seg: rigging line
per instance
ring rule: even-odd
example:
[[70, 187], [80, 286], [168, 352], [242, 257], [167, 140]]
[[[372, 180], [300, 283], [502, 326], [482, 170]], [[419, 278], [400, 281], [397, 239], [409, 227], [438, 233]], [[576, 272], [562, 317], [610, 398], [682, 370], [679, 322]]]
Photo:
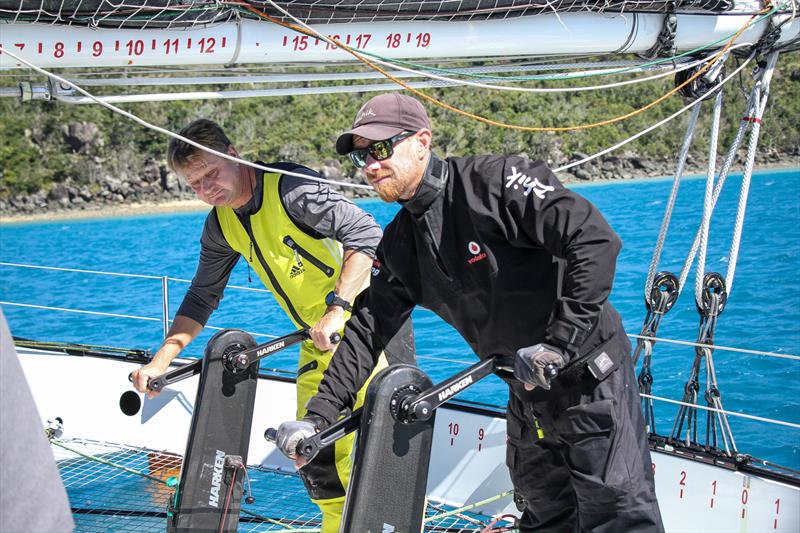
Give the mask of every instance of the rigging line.
[[[165, 277], [159, 276], [121, 273], [115, 272], [100, 271], [81, 269], [23, 264], [0, 262], [0, 266], [6, 266], [24, 268], [38, 269], [58, 271], [104, 275], [122, 277], [128, 277], [146, 279], [155, 279], [160, 280]], [[226, 288], [230, 288], [255, 292], [263, 292], [267, 293], [271, 291], [264, 289], [234, 285], [227, 285]], [[169, 277], [167, 275], [166, 280], [183, 283], [191, 283], [192, 280]]]
[[[701, 102], [710, 96], [710, 92], [687, 105], [673, 114], [632, 136], [608, 148], [580, 160], [552, 169], [554, 173], [562, 172], [573, 167], [578, 166], [607, 154], [631, 142], [670, 121]], [[751, 54], [741, 65], [723, 80], [719, 83], [722, 85], [728, 82], [737, 74], [755, 57]]]
[[471, 510], [494, 502], [509, 496], [513, 494], [514, 490], [508, 490], [501, 493], [477, 502], [452, 510], [425, 518], [425, 522], [431, 521], [435, 519], [445, 518], [449, 516]]
[[[245, 83], [277, 83], [315, 81], [332, 81], [374, 79], [384, 79], [380, 73], [370, 70], [353, 71], [324, 73], [326, 72], [275, 73], [261, 74], [256, 71], [252, 72], [227, 71], [225, 75], [210, 76], [208, 72], [203, 78], [196, 73], [192, 77], [184, 76], [172, 78], [132, 77], [113, 78], [105, 77], [110, 73], [100, 73], [78, 74], [70, 78], [77, 83], [81, 83], [85, 87], [105, 84], [132, 85], [170, 85]], [[501, 73], [569, 69], [586, 69], [595, 68], [589, 72], [601, 71], [598, 67], [629, 65], [635, 62], [627, 61], [579, 63], [563, 63], [552, 65], [547, 69], [533, 65], [504, 65], [500, 64], [489, 66], [454, 68], [450, 70], [454, 75], [467, 76], [477, 72], [495, 73], [494, 75], [485, 77], [503, 81], [516, 81], [512, 78], [495, 75]], [[674, 69], [675, 65], [642, 68], [643, 71]], [[0, 78], [28, 76], [26, 74], [14, 73], [16, 74], [0, 74]], [[435, 70], [431, 67], [418, 65], [421, 70]], [[397, 70], [393, 75], [411, 77]], [[186, 74], [187, 70], [171, 71]], [[684, 60], [680, 64], [681, 66], [691, 61]]]
[[127, 315], [93, 311], [79, 310], [65, 308], [45, 306], [4, 301], [0, 301], [0, 305], [4, 305], [47, 310], [52, 310], [102, 316], [150, 321], [161, 321], [161, 318], [153, 318], [134, 315]]
[[667, 202], [651, 260], [648, 270], [645, 286], [645, 301], [649, 301], [661, 256], [678, 194], [688, 154], [696, 128], [696, 124], [702, 107], [702, 105], [698, 105], [694, 109], [687, 126], [682, 146], [680, 151], [673, 181], [669, 196]]
[[95, 461], [110, 467], [117, 468], [128, 473], [144, 477], [152, 481], [161, 483], [167, 485], [166, 481], [157, 477], [114, 463], [93, 455], [85, 453], [64, 444], [60, 441], [53, 439], [49, 441], [50, 443], [59, 447], [88, 459]]
[[8, 266], [13, 267], [37, 269], [83, 273], [114, 276], [146, 279], [162, 279], [162, 277], [160, 276], [133, 274], [111, 272], [69, 268], [34, 265], [13, 263], [0, 262], [0, 266]]
[[[736, 155], [743, 139], [745, 130], [747, 126], [747, 122], [742, 119], [735, 135], [722, 166], [715, 187], [712, 200], [711, 209], [715, 209], [715, 207]], [[682, 267], [679, 279], [678, 288], [680, 292], [684, 286], [697, 252], [700, 245], [701, 233], [702, 227], [698, 227], [693, 243]], [[745, 108], [748, 115], [752, 109], [753, 92], [751, 92]]]
[[726, 351], [773, 357], [800, 361], [800, 356], [795, 355], [741, 348], [717, 345], [711, 345], [698, 343], [690, 341], [686, 341], [655, 337], [648, 337], [635, 334], [625, 334], [630, 338], [654, 341], [687, 346]]
[[[703, 310], [703, 302], [702, 298], [704, 278], [706, 274], [706, 264], [708, 240], [713, 212], [715, 205], [713, 201], [714, 181], [716, 173], [716, 163], [719, 133], [719, 128], [723, 97], [723, 90], [721, 87], [716, 93], [712, 117], [711, 132], [711, 137], [709, 141], [708, 163], [702, 215], [700, 229], [701, 234], [699, 252], [697, 258], [695, 285], [695, 303]], [[677, 287], [680, 293], [681, 287]]]
[[752, 420], [790, 427], [796, 429], [800, 429], [800, 424], [762, 417], [733, 411], [729, 411], [705, 406], [698, 404], [694, 404], [662, 397], [641, 393], [640, 396], [645, 398], [657, 400], [669, 403], [701, 410], [735, 416]]
[[[687, 346], [749, 354], [793, 360], [800, 360], [800, 356], [788, 354], [784, 354], [718, 345], [710, 345], [658, 337], [646, 337], [634, 334], [626, 334], [630, 338], [654, 341]], [[21, 307], [96, 315], [103, 316], [151, 321], [161, 321], [163, 318], [156, 318], [117, 314], [102, 312], [81, 310], [4, 301], [0, 301], [0, 305], [7, 305]], [[418, 355], [418, 358], [468, 365], [473, 363], [461, 360]], [[253, 336], [272, 338], [278, 338], [273, 334], [245, 331]], [[222, 330], [227, 328], [206, 325], [205, 328], [216, 330]]]
[[37, 72], [69, 86], [88, 97], [92, 100], [104, 107], [154, 131], [179, 140], [197, 148], [227, 160], [246, 165], [267, 172], [283, 174], [339, 186], [364, 189], [372, 189], [370, 185], [342, 182], [316, 177], [285, 170], [279, 170], [235, 157], [224, 152], [220, 152], [160, 127], [104, 101], [66, 79], [33, 64], [4, 47], [0, 44], [0, 53], [4, 53]]
[[[400, 66], [394, 63], [373, 59], [377, 63], [393, 67], [399, 70], [423, 77], [458, 85], [501, 91], [540, 93], [577, 92], [614, 88], [659, 79], [690, 68], [704, 62], [711, 61], [711, 58], [707, 57], [696, 61], [690, 66], [685, 63], [676, 68], [652, 76], [599, 85], [590, 86], [568, 87], [539, 88], [535, 87], [514, 87], [474, 82], [427, 73]], [[580, 77], [565, 74], [553, 76], [536, 78], [553, 80], [570, 79]], [[750, 46], [746, 43], [739, 46]], [[410, 90], [410, 85], [405, 87]], [[608, 73], [613, 74], [613, 70]]]
[[[635, 116], [659, 104], [705, 73], [708, 68], [727, 52], [742, 33], [756, 22], [757, 15], [753, 15], [733, 36], [721, 50], [713, 55], [712, 59], [686, 80], [660, 97], [646, 105], [629, 113], [594, 123], [563, 127], [533, 127], [504, 123], [454, 107], [444, 102], [419, 91], [393, 76], [371, 61], [335, 39], [331, 39], [320, 34], [276, 4], [273, 0], [266, 0], [272, 7], [283, 13], [298, 24], [291, 24], [285, 23], [257, 9], [249, 4], [245, 4], [245, 8], [256, 14], [281, 26], [300, 31], [296, 26], [303, 28], [317, 38], [341, 48], [356, 58], [419, 97], [437, 106], [466, 117], [493, 126], [520, 131], [535, 132], [562, 132], [582, 130], [609, 125]], [[764, 17], [772, 15], [777, 9], [773, 7], [766, 7], [760, 12]]]
[[[219, 84], [226, 85], [260, 83], [295, 83], [307, 81], [321, 82], [347, 80], [366, 80], [385, 79], [379, 72], [352, 72], [334, 75], [326, 74], [311, 74], [254, 76], [254, 75], [208, 77], [156, 78], [71, 78], [76, 83], [82, 83], [83, 87], [94, 86], [106, 87], [113, 86], [164, 86], [209, 85]], [[667, 70], [663, 69], [647, 69], [665, 71], [649, 76], [599, 85], [543, 88], [539, 87], [524, 87], [484, 84], [435, 75], [430, 75], [422, 71], [398, 67], [399, 70], [393, 72], [394, 76], [406, 78], [418, 77], [440, 81], [459, 86], [469, 86], [504, 91], [543, 93], [576, 92], [614, 88], [660, 79], [691, 68], [709, 60], [707, 57], [690, 62], [684, 62]], [[541, 79], [564, 80], [564, 75], [553, 75]], [[18, 96], [19, 90], [11, 87], [8, 91], [8, 96]], [[498, 76], [494, 78], [501, 82], [514, 81]], [[416, 87], [431, 87], [430, 83], [418, 83]], [[742, 43], [733, 48], [749, 46], [749, 44]], [[496, 68], [488, 71], [502, 72], [504, 69]], [[109, 102], [109, 97], [105, 95], [104, 100]], [[434, 87], [447, 85], [433, 85]]]
[[[262, 288], [254, 287], [250, 287], [234, 285], [228, 284], [225, 288], [229, 288], [247, 291], [254, 292], [270, 293], [271, 291]], [[186, 279], [167, 277], [167, 280], [182, 283], [192, 283], [192, 280]]]
[[747, 118], [752, 124], [747, 155], [747, 162], [743, 177], [732, 242], [729, 254], [728, 268], [726, 274], [726, 282], [728, 295], [730, 295], [735, 274], [745, 215], [750, 182], [755, 161], [756, 150], [760, 133], [761, 121], [768, 99], [771, 80], [779, 53], [774, 51], [769, 54], [761, 79], [756, 83], [759, 88], [759, 98], [755, 100], [755, 116]]

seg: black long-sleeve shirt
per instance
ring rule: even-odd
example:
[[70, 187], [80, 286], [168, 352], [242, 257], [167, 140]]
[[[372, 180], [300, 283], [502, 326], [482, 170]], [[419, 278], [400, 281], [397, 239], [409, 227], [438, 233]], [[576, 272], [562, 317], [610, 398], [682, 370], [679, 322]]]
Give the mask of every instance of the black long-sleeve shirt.
[[[291, 221], [307, 234], [317, 237], [328, 237], [342, 243], [344, 249], [362, 252], [374, 258], [377, 246], [382, 234], [380, 227], [371, 216], [339, 193], [331, 190], [326, 183], [287, 175], [280, 175], [279, 193], [283, 204]], [[213, 208], [206, 219], [200, 240], [201, 244], [200, 256], [196, 273], [177, 313], [205, 325], [210, 315], [218, 306], [230, 275], [240, 256], [227, 242], [222, 232], [216, 212]], [[263, 185], [263, 172], [256, 169], [256, 182], [251, 201], [234, 211], [243, 218], [258, 212], [261, 205]], [[319, 176], [313, 170], [290, 163], [274, 163], [266, 165], [277, 170], [287, 170], [312, 176]]]
[[[482, 156], [441, 160], [433, 155], [419, 188], [386, 229], [377, 253], [378, 264], [369, 288], [357, 301], [357, 309], [346, 326], [344, 338], [327, 370], [316, 397], [308, 403], [308, 410], [332, 422], [342, 408], [353, 405], [354, 397], [373, 369], [375, 357], [417, 305], [430, 309], [458, 331], [481, 359], [495, 355], [514, 355], [519, 348], [545, 342], [563, 348], [568, 359], [575, 360], [618, 331], [619, 317], [608, 302], [621, 241], [592, 203], [562, 186], [545, 164], [516, 157]], [[525, 396], [521, 384], [511, 384], [514, 393]]]

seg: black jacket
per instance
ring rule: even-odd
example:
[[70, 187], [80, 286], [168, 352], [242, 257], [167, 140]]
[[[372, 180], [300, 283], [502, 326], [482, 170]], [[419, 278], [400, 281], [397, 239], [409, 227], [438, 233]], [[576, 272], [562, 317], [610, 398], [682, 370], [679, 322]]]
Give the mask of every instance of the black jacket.
[[[433, 155], [418, 191], [387, 227], [380, 245], [370, 287], [356, 302], [358, 308], [348, 323], [342, 341], [308, 410], [332, 422], [337, 418], [341, 408], [352, 406], [354, 397], [371, 372], [377, 355], [418, 304], [431, 310], [457, 330], [480, 358], [515, 354], [519, 348], [545, 342], [562, 348], [572, 362], [612, 336], [620, 326], [619, 317], [608, 302], [621, 241], [592, 203], [563, 186], [545, 164], [516, 157], [480, 156], [441, 160]], [[511, 383], [514, 393], [524, 397], [522, 385]]]

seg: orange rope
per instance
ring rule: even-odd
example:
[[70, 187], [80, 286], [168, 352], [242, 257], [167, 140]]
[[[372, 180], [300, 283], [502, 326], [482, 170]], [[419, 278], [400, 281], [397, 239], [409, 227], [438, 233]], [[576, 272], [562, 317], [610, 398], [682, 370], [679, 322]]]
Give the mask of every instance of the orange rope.
[[[583, 130], [609, 125], [625, 120], [648, 110], [662, 102], [692, 82], [707, 71], [718, 59], [722, 57], [738, 38], [752, 23], [755, 18], [768, 12], [772, 9], [771, 2], [767, 2], [767, 6], [758, 13], [753, 15], [722, 49], [715, 54], [705, 65], [682, 83], [655, 100], [638, 109], [616, 117], [593, 123], [573, 126], [557, 127], [534, 127], [511, 124], [501, 122], [457, 108], [415, 89], [347, 46], [332, 38], [328, 39], [366, 65], [382, 74], [390, 80], [419, 97], [437, 106], [466, 117], [493, 126], [527, 132], [563, 132]], [[230, 2], [244, 7], [260, 17], [297, 32], [326, 41], [325, 37], [313, 30], [307, 30], [300, 26], [284, 22], [269, 15], [246, 3]]]

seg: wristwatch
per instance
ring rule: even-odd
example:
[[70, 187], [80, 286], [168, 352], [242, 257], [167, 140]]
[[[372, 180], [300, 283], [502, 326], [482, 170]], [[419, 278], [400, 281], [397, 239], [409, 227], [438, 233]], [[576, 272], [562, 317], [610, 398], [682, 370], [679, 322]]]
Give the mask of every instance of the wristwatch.
[[338, 296], [335, 291], [331, 291], [326, 295], [325, 302], [328, 306], [338, 306], [342, 308], [348, 312], [352, 312], [353, 309], [351, 303], [344, 299]]

